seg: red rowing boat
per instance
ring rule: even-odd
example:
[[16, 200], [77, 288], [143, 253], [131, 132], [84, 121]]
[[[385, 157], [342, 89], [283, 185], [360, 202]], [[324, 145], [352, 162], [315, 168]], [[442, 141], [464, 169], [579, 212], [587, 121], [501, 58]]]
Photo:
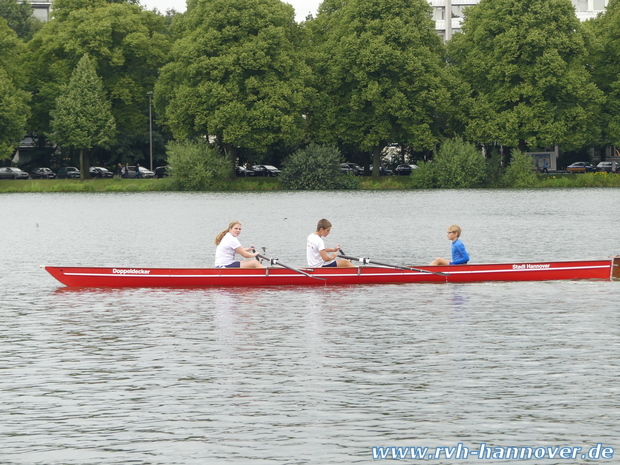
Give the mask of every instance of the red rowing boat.
[[445, 266], [423, 266], [412, 269], [396, 269], [374, 266], [362, 266], [354, 268], [333, 268], [301, 269], [273, 267], [261, 269], [215, 268], [78, 267], [44, 267], [50, 274], [67, 287], [189, 287], [236, 286], [240, 287], [273, 286], [308, 286], [405, 283], [458, 283], [492, 281], [534, 281], [557, 280], [603, 280], [620, 279], [620, 257], [610, 259], [581, 261], [533, 262], [495, 264], [476, 264]]

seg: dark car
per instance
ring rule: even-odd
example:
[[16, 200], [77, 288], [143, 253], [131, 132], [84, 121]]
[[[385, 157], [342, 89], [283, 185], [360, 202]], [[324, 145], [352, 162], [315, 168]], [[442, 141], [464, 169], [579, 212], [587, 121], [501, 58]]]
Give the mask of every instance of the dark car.
[[28, 173], [21, 170], [21, 169], [14, 167], [4, 167], [0, 169], [0, 179], [29, 179]]
[[169, 175], [169, 168], [166, 166], [155, 167], [154, 173], [156, 178], [161, 178], [170, 176]]
[[90, 166], [89, 171], [91, 178], [111, 178], [115, 175], [113, 173], [107, 169], [102, 167], [91, 167]]
[[353, 170], [349, 165], [348, 163], [341, 163], [340, 166], [339, 170], [341, 174], [354, 174]]
[[[383, 166], [380, 166], [379, 171], [380, 169], [380, 176], [390, 176], [394, 174], [392, 170], [384, 168]], [[372, 174], [373, 170], [373, 165], [370, 165], [370, 174]]]
[[403, 175], [407, 176], [411, 174], [412, 171], [418, 168], [418, 166], [414, 164], [399, 164], [394, 170], [394, 174], [397, 175]]
[[236, 166], [235, 169], [235, 173], [237, 177], [244, 177], [255, 176], [256, 173], [251, 169], [241, 166]]
[[603, 161], [597, 164], [597, 171], [602, 172], [612, 172], [613, 162], [609, 161]]
[[343, 165], [345, 164], [350, 168], [352, 173], [356, 175], [360, 176], [364, 174], [364, 169], [355, 163], [345, 162]]
[[567, 167], [567, 171], [570, 173], [578, 173], [595, 172], [597, 171], [596, 167], [595, 167], [588, 162], [575, 162]]
[[63, 167], [59, 168], [57, 175], [58, 178], [61, 179], [76, 178], [80, 178], [81, 174], [80, 170], [78, 168], [69, 166], [67, 167]]
[[282, 172], [274, 166], [270, 165], [254, 165], [251, 169], [255, 172], [255, 176], [273, 177], [277, 176]]
[[29, 174], [30, 174], [30, 178], [35, 179], [54, 179], [56, 178], [56, 174], [49, 168], [41, 167], [43, 168], [36, 168], [32, 170]]

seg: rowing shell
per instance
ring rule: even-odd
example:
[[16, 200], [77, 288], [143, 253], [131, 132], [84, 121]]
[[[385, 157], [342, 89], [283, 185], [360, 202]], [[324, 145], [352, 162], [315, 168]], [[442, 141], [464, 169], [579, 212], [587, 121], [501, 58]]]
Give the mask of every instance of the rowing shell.
[[75, 287], [202, 287], [223, 286], [228, 287], [293, 286], [300, 285], [309, 286], [407, 283], [460, 283], [494, 281], [535, 281], [558, 280], [603, 280], [620, 279], [620, 257], [610, 259], [581, 261], [535, 262], [438, 266], [415, 266], [420, 271], [394, 269], [372, 266], [363, 266], [355, 268], [302, 268], [303, 274], [283, 268], [273, 267], [261, 269], [226, 268], [192, 268], [102, 267], [67, 267], [45, 266], [46, 270], [55, 278], [66, 286]]

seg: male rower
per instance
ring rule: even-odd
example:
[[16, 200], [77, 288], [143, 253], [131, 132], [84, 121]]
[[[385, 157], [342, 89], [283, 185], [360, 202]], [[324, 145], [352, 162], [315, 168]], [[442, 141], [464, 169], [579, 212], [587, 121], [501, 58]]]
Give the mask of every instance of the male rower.
[[441, 266], [466, 264], [470, 259], [464, 245], [460, 239], [460, 237], [462, 230], [458, 225], [451, 225], [448, 229], [447, 234], [447, 238], [452, 241], [452, 261], [442, 258], [437, 258], [429, 264], [432, 266], [442, 265]]
[[313, 268], [326, 267], [355, 267], [349, 260], [336, 258], [340, 249], [340, 243], [333, 248], [326, 248], [323, 238], [328, 236], [331, 231], [332, 224], [326, 219], [322, 219], [318, 222], [316, 231], [308, 236], [307, 243], [307, 260], [308, 266]]

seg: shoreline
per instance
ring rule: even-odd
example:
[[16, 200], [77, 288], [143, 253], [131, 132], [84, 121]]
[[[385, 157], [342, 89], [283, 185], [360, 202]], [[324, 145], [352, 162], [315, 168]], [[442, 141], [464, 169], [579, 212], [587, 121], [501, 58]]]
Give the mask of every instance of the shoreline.
[[[0, 193], [84, 192], [178, 192], [170, 178], [154, 179], [113, 179], [89, 179], [85, 180], [73, 179], [0, 180]], [[607, 173], [565, 174], [536, 174], [536, 184], [529, 186], [525, 186], [520, 189], [576, 188], [591, 187], [620, 187], [620, 175]], [[277, 178], [248, 179], [243, 177], [233, 180], [226, 180], [217, 182], [217, 187], [199, 192], [240, 192], [283, 191]], [[377, 179], [369, 177], [363, 177], [358, 188], [349, 190], [440, 190], [439, 188], [423, 189], [416, 185], [415, 176], [385, 176]], [[483, 186], [479, 189], [515, 189], [498, 186]]]

